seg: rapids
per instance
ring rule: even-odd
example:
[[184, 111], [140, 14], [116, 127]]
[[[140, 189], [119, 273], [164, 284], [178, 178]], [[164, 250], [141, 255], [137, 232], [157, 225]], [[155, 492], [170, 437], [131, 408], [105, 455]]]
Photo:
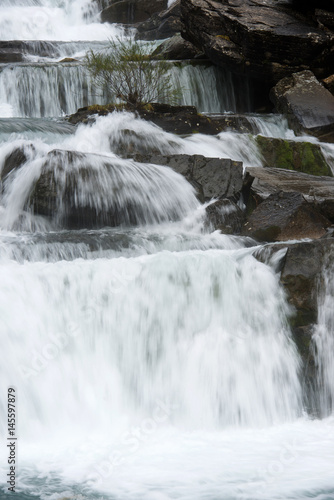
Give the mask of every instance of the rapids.
[[[243, 161], [244, 165], [262, 166], [262, 160], [252, 135], [227, 132], [212, 136], [196, 134], [180, 138], [128, 113], [113, 113], [87, 125], [71, 126], [62, 116], [94, 100], [94, 90], [80, 63], [58, 63], [63, 56], [82, 55], [89, 47], [105, 47], [109, 38], [123, 32], [121, 27], [99, 23], [98, 3], [93, 0], [2, 0], [0, 7], [0, 40], [26, 40], [26, 62], [1, 66], [0, 71], [0, 417], [0, 497], [31, 500], [278, 500], [334, 499], [334, 454], [333, 269], [328, 263], [319, 279], [318, 320], [313, 339], [316, 368], [315, 401], [305, 403], [302, 362], [288, 325], [292, 311], [279, 281], [277, 262], [261, 263], [253, 256], [258, 244], [250, 239], [210, 232], [205, 222], [205, 207], [197, 200], [194, 189], [181, 176], [168, 168], [121, 158], [122, 151], [197, 154]], [[253, 111], [247, 83], [234, 80], [229, 74], [202, 65], [171, 68], [171, 77], [191, 90], [182, 99], [208, 112], [236, 111], [241, 102], [243, 111]], [[10, 386], [16, 389], [17, 436], [16, 493], [8, 492], [7, 391]], [[88, 206], [100, 216], [103, 228], [66, 229], [66, 207], [63, 194], [69, 182], [74, 187], [73, 206]], [[29, 199], [42, 172], [54, 175], [59, 189], [52, 214], [36, 215]], [[281, 116], [248, 115], [263, 136], [296, 138]], [[20, 168], [4, 175], [8, 158], [19, 151], [25, 155]], [[117, 227], [111, 227], [110, 213], [123, 215]], [[321, 146], [328, 158], [334, 158], [332, 145]], [[317, 406], [317, 414], [308, 414], [306, 408]]]

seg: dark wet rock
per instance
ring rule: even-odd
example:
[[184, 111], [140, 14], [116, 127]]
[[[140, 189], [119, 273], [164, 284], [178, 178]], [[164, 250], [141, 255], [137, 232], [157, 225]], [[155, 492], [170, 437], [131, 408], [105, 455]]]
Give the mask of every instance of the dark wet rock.
[[305, 142], [300, 142], [268, 137], [259, 136], [256, 137], [256, 142], [259, 148], [263, 158], [265, 167], [274, 167], [294, 170], [313, 175], [332, 176], [332, 172], [323, 155], [320, 146], [317, 144]]
[[306, 201], [302, 194], [294, 192], [280, 192], [272, 194], [257, 207], [248, 217], [243, 229], [243, 234], [261, 241], [285, 241], [294, 239], [319, 238], [326, 234], [326, 230], [332, 223], [320, 213], [320, 209], [315, 205]]
[[205, 57], [205, 55], [200, 51], [191, 43], [183, 39], [180, 34], [175, 34], [172, 38], [165, 41], [160, 44], [155, 50], [152, 54], [153, 58], [157, 59], [176, 60], [192, 59], [196, 57]]
[[334, 224], [334, 177], [315, 176], [289, 170], [274, 168], [246, 167], [247, 174], [245, 181], [247, 188], [250, 192], [247, 202], [248, 210], [250, 211], [271, 195], [281, 191], [286, 193], [297, 192], [302, 194], [305, 200], [319, 208], [320, 212]]
[[281, 250], [286, 249], [286, 253], [283, 254], [280, 267], [280, 279], [287, 293], [289, 302], [294, 308], [294, 313], [291, 319], [292, 325], [296, 328], [305, 327], [314, 324], [317, 320], [317, 302], [319, 286], [321, 282], [322, 271], [325, 264], [329, 258], [334, 258], [334, 238], [326, 238], [307, 242], [291, 243], [279, 245], [269, 245], [255, 252], [254, 256], [263, 262], [268, 261], [268, 258]]
[[17, 148], [7, 155], [3, 163], [3, 167], [1, 171], [1, 180], [4, 180], [12, 171], [21, 167], [27, 160], [28, 159], [26, 154], [23, 148]]
[[284, 1], [274, 0], [222, 0], [218, 2], [214, 0], [181, 0], [182, 36], [194, 44], [208, 56], [215, 64], [227, 67], [236, 72], [248, 75], [254, 78], [274, 82], [295, 72], [310, 69], [319, 77], [325, 77], [334, 72], [333, 33], [327, 29], [322, 29], [317, 20], [307, 16], [298, 11], [294, 10], [292, 5]]
[[137, 30], [136, 39], [145, 40], [158, 40], [171, 37], [181, 31], [180, 8], [180, 0], [176, 0], [170, 7], [163, 11], [152, 15], [148, 20], [141, 23], [136, 26]]
[[213, 158], [209, 158], [199, 155], [192, 155], [177, 154], [173, 155], [134, 155], [133, 159], [138, 162], [149, 163], [168, 166], [185, 177], [195, 188], [197, 191], [200, 201], [208, 201], [214, 198], [235, 198], [237, 201], [243, 186], [243, 176], [242, 163], [228, 159]]
[[[249, 119], [246, 115], [236, 114], [229, 114], [205, 115], [199, 114], [194, 106], [173, 106], [165, 104], [152, 103], [143, 109], [136, 112], [141, 118], [154, 123], [166, 131], [181, 135], [185, 135], [195, 133], [201, 133], [211, 135], [215, 135], [223, 131], [230, 131], [256, 134], [259, 130], [255, 122]], [[112, 112], [125, 110], [130, 111], [123, 107], [112, 105], [94, 105], [88, 107], [80, 108], [76, 113], [69, 116], [68, 120], [71, 124], [88, 123], [94, 122], [95, 115], [104, 116]]]
[[244, 221], [245, 215], [238, 205], [231, 200], [225, 198], [212, 203], [206, 207], [207, 220], [206, 222], [210, 229], [215, 230], [219, 230], [225, 234], [240, 234], [242, 226]]
[[5, 52], [1, 50], [0, 51], [0, 64], [14, 63], [18, 62], [22, 62], [24, 59], [23, 54], [19, 52], [13, 52], [15, 51], [9, 52]]
[[279, 81], [275, 87], [270, 91], [270, 97], [277, 111], [283, 114], [287, 117], [290, 127], [298, 133], [302, 134], [306, 133], [318, 137], [321, 141], [334, 142], [334, 96], [319, 83], [312, 72], [308, 71], [302, 71]]
[[[179, 207], [171, 205], [164, 215], [154, 204], [148, 209], [150, 197], [158, 192], [160, 188], [158, 182], [168, 182], [160, 177], [154, 168], [147, 166], [140, 168], [110, 157], [96, 154], [61, 150], [54, 150], [48, 153], [42, 166], [40, 175], [34, 186], [27, 202], [27, 207], [36, 215], [40, 215], [49, 218], [51, 222], [66, 229], [99, 228], [106, 226], [114, 227], [120, 225], [130, 226], [156, 222], [157, 220], [179, 220]], [[135, 189], [144, 184], [147, 191], [136, 196]], [[136, 174], [132, 176], [127, 173], [129, 168], [133, 168]]]
[[161, 11], [167, 9], [167, 0], [119, 0], [117, 1], [111, 2], [111, 5], [103, 9], [101, 13], [101, 21], [110, 23], [133, 24], [145, 21], [153, 14]]

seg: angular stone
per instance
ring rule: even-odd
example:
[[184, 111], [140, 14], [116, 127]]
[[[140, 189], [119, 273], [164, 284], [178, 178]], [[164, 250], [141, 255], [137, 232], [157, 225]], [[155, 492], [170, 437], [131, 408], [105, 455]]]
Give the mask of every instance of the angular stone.
[[286, 193], [279, 192], [271, 195], [256, 208], [247, 219], [247, 221], [242, 231], [244, 235], [250, 236], [260, 241], [285, 241], [294, 239], [315, 238], [320, 238], [326, 234], [326, 228], [331, 225], [330, 221], [323, 216], [317, 207], [307, 202], [301, 194], [293, 192]]
[[290, 127], [294, 129], [297, 133], [305, 133], [313, 135], [326, 142], [334, 142], [334, 96], [318, 82], [313, 73], [309, 71], [303, 71], [294, 74], [290, 77], [282, 79], [270, 92], [270, 97], [275, 106], [277, 111], [283, 114], [287, 117]]
[[228, 159], [213, 158], [209, 158], [199, 155], [187, 155], [183, 154], [169, 155], [134, 155], [134, 160], [138, 162], [150, 163], [168, 166], [185, 177], [197, 190], [198, 196], [201, 201], [208, 201], [214, 198], [222, 199], [223, 198], [239, 198], [243, 185], [243, 172], [242, 163]]
[[155, 59], [178, 60], [191, 59], [195, 57], [204, 56], [193, 44], [183, 39], [180, 34], [175, 34], [172, 38], [165, 41], [160, 44], [151, 55]]

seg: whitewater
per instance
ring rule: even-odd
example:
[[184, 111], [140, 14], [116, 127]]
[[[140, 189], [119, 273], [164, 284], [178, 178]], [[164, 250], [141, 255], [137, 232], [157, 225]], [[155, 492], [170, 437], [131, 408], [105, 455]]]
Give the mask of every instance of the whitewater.
[[[319, 280], [318, 319], [313, 338], [316, 367], [316, 398], [305, 387], [303, 365], [288, 323], [293, 312], [279, 281], [278, 266], [282, 253], [264, 264], [255, 258], [259, 245], [249, 238], [224, 235], [207, 227], [205, 206], [199, 202], [192, 186], [168, 167], [138, 163], [119, 155], [130, 143], [136, 151], [156, 151], [162, 154], [199, 154], [242, 161], [245, 166], [263, 165], [252, 135], [224, 132], [215, 136], [202, 135], [176, 136], [129, 113], [114, 113], [86, 125], [72, 126], [62, 116], [96, 99], [79, 59], [89, 47], [106, 47], [109, 38], [123, 33], [122, 27], [99, 23], [98, 1], [4, 0], [0, 6], [0, 40], [24, 40], [28, 45], [26, 62], [0, 66], [0, 348], [0, 497], [22, 500], [279, 500], [334, 499], [334, 456], [333, 269], [329, 261]], [[171, 71], [172, 78], [191, 81], [195, 86], [184, 102], [198, 105], [202, 112], [236, 111], [239, 92], [243, 92], [243, 111], [250, 111], [246, 82], [237, 87], [231, 76], [206, 67], [180, 69]], [[98, 216], [92, 227], [73, 229], [66, 226], [66, 207], [60, 194], [53, 214], [35, 215], [29, 198], [43, 169], [55, 172], [55, 158], [61, 158], [63, 170], [56, 179], [61, 194], [70, 180], [76, 187], [74, 207], [89, 206]], [[16, 492], [8, 492], [7, 388], [16, 388], [17, 438]], [[263, 135], [288, 138], [295, 136], [281, 117], [250, 115]], [[8, 157], [19, 150], [26, 155], [21, 167], [3, 176]], [[74, 54], [78, 61], [67, 66], [59, 60]], [[121, 218], [117, 227], [111, 227], [109, 212]], [[47, 57], [38, 49], [45, 40], [50, 43]]]

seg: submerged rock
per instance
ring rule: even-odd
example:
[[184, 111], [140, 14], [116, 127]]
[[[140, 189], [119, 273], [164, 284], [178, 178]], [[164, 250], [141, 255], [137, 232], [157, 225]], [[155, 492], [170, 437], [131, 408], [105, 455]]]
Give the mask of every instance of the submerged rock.
[[318, 144], [281, 139], [269, 137], [264, 137], [260, 135], [256, 137], [256, 141], [264, 160], [264, 167], [274, 167], [294, 170], [314, 175], [331, 176], [333, 175], [330, 167], [327, 163]]
[[314, 135], [323, 141], [330, 142], [334, 142], [334, 96], [318, 82], [313, 73], [309, 71], [303, 71], [294, 74], [290, 77], [282, 79], [270, 92], [270, 97], [275, 106], [277, 111], [283, 114], [287, 117], [290, 127], [298, 133]]

